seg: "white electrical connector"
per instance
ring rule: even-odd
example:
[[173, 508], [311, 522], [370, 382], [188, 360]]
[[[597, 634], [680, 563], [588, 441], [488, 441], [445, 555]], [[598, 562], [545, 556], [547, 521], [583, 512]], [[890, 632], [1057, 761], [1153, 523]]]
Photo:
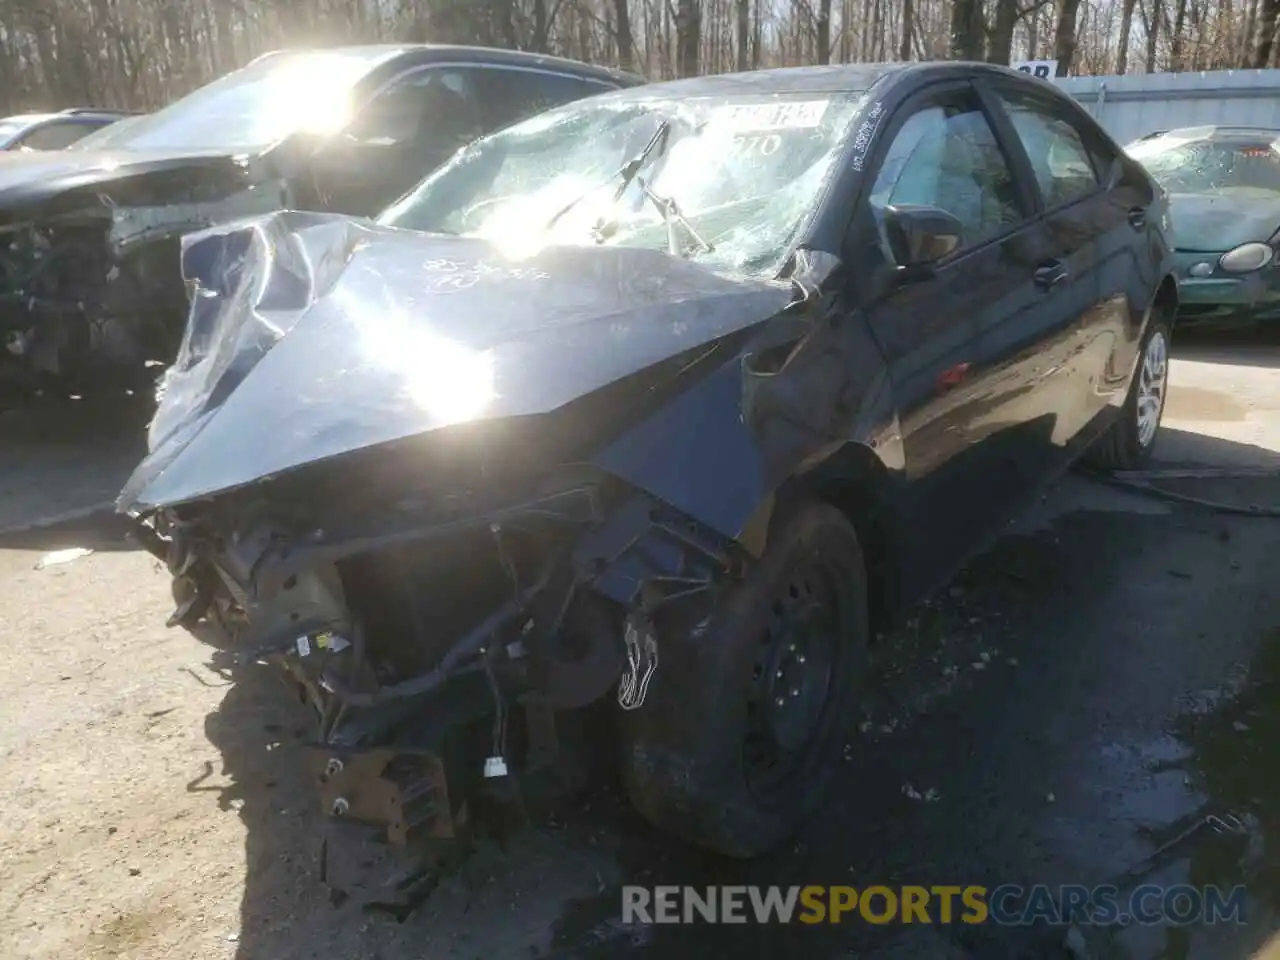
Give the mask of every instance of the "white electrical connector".
[[484, 778], [488, 779], [508, 776], [508, 770], [504, 758], [500, 756], [492, 756], [485, 759], [484, 768]]

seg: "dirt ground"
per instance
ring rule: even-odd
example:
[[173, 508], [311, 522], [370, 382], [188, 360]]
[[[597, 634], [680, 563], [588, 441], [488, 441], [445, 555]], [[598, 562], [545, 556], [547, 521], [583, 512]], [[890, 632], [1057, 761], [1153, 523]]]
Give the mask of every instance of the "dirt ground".
[[[865, 882], [941, 870], [968, 875], [1094, 877], [1122, 869], [1152, 848], [1135, 824], [1169, 825], [1216, 797], [1211, 765], [1195, 767], [1178, 723], [1239, 695], [1279, 627], [1277, 522], [1195, 511], [1071, 476], [886, 646], [880, 697], [851, 739], [845, 797], [788, 850], [755, 865], [724, 864], [654, 835], [629, 813], [609, 785], [502, 853], [485, 850], [406, 924], [334, 910], [317, 878], [310, 828], [315, 816], [296, 745], [308, 735], [308, 718], [267, 670], [233, 668], [217, 650], [163, 623], [169, 610], [167, 578], [104, 510], [137, 456], [138, 440], [90, 409], [74, 425], [55, 427], [45, 417], [0, 417], [0, 610], [0, 837], [0, 956], [8, 958], [383, 958], [500, 958], [617, 956], [625, 953], [790, 955], [782, 940], [712, 942], [690, 932], [620, 928], [617, 884], [624, 882]], [[1280, 348], [1246, 343], [1184, 350], [1174, 365], [1161, 462], [1277, 470], [1280, 461]], [[862, 942], [830, 930], [804, 947], [814, 956], [981, 956], [1013, 956], [984, 941], [953, 942], [917, 929]], [[1280, 506], [1280, 485], [1274, 479], [1183, 481], [1184, 493]], [[1267, 892], [1259, 887], [1257, 919], [1235, 945], [1170, 956], [1247, 957], [1271, 925]], [[41, 568], [42, 556], [72, 546], [94, 553]]]

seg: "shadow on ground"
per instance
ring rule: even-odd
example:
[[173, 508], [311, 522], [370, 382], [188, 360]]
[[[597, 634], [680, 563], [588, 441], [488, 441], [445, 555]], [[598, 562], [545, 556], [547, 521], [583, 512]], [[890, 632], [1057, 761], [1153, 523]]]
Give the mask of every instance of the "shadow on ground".
[[146, 409], [140, 406], [103, 408], [70, 404], [58, 408], [12, 412], [0, 416], [0, 535], [47, 528], [30, 536], [32, 549], [50, 549], [77, 545], [61, 542], [50, 548], [49, 541], [73, 538], [84, 526], [87, 535], [95, 536], [103, 528], [96, 518], [84, 519], [91, 511], [107, 509], [145, 452]]
[[[670, 960], [709, 956], [835, 956], [947, 958], [1068, 957], [1062, 926], [767, 926], [624, 926], [621, 917], [621, 884], [902, 884], [1105, 883], [1145, 861], [1162, 835], [1212, 801], [1241, 808], [1244, 794], [1269, 797], [1267, 784], [1240, 768], [1277, 753], [1269, 722], [1252, 718], [1260, 741], [1241, 755], [1210, 746], [1187, 751], [1184, 713], [1232, 688], [1280, 620], [1271, 587], [1280, 571], [1274, 523], [1198, 510], [1107, 488], [1071, 475], [1037, 507], [1042, 521], [1025, 535], [1007, 536], [965, 568], [936, 599], [917, 608], [879, 648], [865, 713], [850, 740], [831, 803], [792, 844], [756, 862], [733, 862], [707, 855], [651, 830], [632, 813], [613, 782], [601, 781], [590, 798], [520, 838], [505, 856], [486, 850], [404, 924], [332, 908], [317, 874], [314, 835], [317, 819], [299, 745], [311, 736], [311, 718], [267, 667], [233, 668], [235, 683], [205, 726], [231, 781], [219, 801], [238, 810], [247, 829], [239, 959], [347, 956], [378, 958], [609, 958], [640, 953]], [[1277, 462], [1274, 453], [1188, 436], [1198, 462]], [[1227, 948], [1219, 938], [1210, 954], [1179, 952], [1177, 932], [1157, 931], [1167, 955], [1241, 959], [1257, 934], [1251, 925]], [[1089, 932], [1111, 957], [1132, 931]], [[1273, 903], [1277, 885], [1262, 876], [1248, 882], [1259, 903]], [[227, 671], [225, 654], [215, 652], [213, 666]], [[1186, 856], [1168, 869], [1189, 871]]]
[[1211, 328], [1182, 327], [1175, 330], [1173, 358], [1209, 363], [1272, 368], [1280, 365], [1280, 326], [1274, 324], [1269, 326], [1228, 330], [1215, 330]]

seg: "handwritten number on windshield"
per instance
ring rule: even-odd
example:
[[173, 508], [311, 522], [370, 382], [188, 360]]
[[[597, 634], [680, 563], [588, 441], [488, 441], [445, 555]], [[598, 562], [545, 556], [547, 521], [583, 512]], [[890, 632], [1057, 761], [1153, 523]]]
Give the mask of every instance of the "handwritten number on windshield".
[[767, 157], [773, 155], [781, 148], [781, 137], [775, 133], [771, 135], [750, 135], [736, 138], [737, 145], [746, 154]]

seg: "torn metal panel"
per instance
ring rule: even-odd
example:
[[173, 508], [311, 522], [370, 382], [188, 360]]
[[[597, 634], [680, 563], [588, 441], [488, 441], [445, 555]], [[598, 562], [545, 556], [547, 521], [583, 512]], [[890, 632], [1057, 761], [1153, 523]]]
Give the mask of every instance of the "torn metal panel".
[[[550, 413], [594, 391], [761, 322], [785, 308], [793, 294], [789, 284], [728, 278], [657, 251], [622, 247], [551, 247], [513, 269], [493, 269], [503, 258], [487, 241], [416, 234], [339, 217], [285, 213], [196, 233], [184, 240], [184, 274], [196, 288], [186, 339], [164, 385], [165, 397], [151, 429], [153, 452], [126, 487], [126, 498], [140, 505], [159, 506], [216, 494], [266, 476], [358, 450], [459, 425]], [[244, 451], [244, 457], [224, 457], [227, 443]], [[443, 276], [467, 282], [441, 284]]]
[[256, 216], [290, 206], [290, 191], [286, 180], [276, 180], [261, 184], [252, 184], [224, 198], [215, 201], [146, 206], [112, 205], [108, 240], [116, 256], [124, 256], [135, 245], [160, 238], [183, 234], [207, 227], [211, 224]]

